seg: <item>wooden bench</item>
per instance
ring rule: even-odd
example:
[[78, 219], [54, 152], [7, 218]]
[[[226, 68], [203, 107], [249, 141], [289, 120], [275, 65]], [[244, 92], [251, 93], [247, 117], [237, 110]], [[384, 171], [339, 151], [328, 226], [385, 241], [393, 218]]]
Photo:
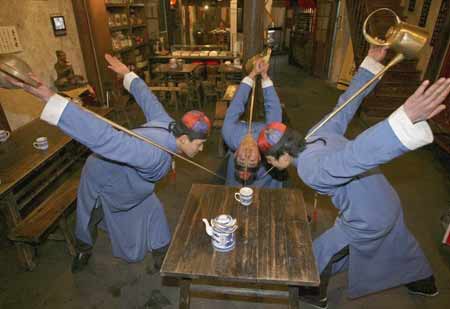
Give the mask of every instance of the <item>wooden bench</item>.
[[77, 191], [80, 177], [80, 173], [74, 173], [54, 190], [44, 201], [29, 214], [16, 226], [9, 232], [9, 239], [16, 242], [30, 243], [35, 244], [41, 242], [56, 224], [61, 229], [71, 255], [76, 255], [75, 245], [75, 241], [71, 231], [67, 223], [67, 215], [71, 206], [75, 203], [77, 195]]

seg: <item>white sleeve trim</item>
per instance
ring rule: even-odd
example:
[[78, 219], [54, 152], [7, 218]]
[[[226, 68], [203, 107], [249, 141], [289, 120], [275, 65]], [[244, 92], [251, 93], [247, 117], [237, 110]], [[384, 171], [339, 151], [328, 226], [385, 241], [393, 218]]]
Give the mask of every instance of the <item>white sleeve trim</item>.
[[45, 121], [52, 125], [58, 126], [57, 125], [61, 116], [69, 101], [69, 100], [57, 94], [54, 94], [48, 101], [45, 106], [41, 114], [40, 118]]
[[271, 79], [269, 78], [265, 79], [263, 79], [262, 82], [262, 88], [266, 88], [269, 87], [274, 86], [274, 85]]
[[131, 84], [132, 82], [135, 78], [139, 78], [139, 76], [133, 72], [129, 72], [124, 76], [123, 83], [124, 88], [128, 91], [130, 91]]
[[366, 57], [362, 63], [361, 63], [360, 67], [365, 69], [376, 75], [378, 73], [382, 70], [385, 66], [370, 56], [366, 56]]
[[430, 127], [426, 121], [422, 121], [415, 124], [413, 124], [405, 112], [403, 106], [399, 108], [389, 116], [388, 121], [395, 134], [399, 139], [404, 146], [411, 150], [414, 150], [425, 145], [433, 142], [433, 134]]
[[244, 83], [251, 87], [253, 87], [254, 84], [254, 80], [248, 76], [246, 76], [242, 81], [242, 83]]

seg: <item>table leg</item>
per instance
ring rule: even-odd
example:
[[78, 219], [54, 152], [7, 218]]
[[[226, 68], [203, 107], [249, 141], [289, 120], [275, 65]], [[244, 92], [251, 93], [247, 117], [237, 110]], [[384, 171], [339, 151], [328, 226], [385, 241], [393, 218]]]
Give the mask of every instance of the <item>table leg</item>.
[[[18, 206], [16, 201], [13, 195], [9, 193], [6, 197], [0, 200], [0, 208], [4, 214], [7, 226], [10, 230], [19, 224], [21, 220], [21, 216], [18, 210]], [[32, 271], [36, 266], [33, 260], [33, 249], [30, 245], [22, 243], [15, 242], [15, 246], [17, 250], [18, 257], [19, 263], [26, 269]]]
[[69, 226], [67, 222], [67, 218], [63, 215], [59, 220], [58, 224], [64, 236], [69, 252], [71, 256], [76, 256], [76, 246], [75, 239]]
[[183, 279], [181, 280], [180, 289], [179, 308], [182, 309], [189, 309], [190, 305], [190, 290], [191, 280], [189, 279]]
[[289, 295], [289, 308], [292, 309], [298, 309], [299, 307], [299, 290], [297, 286], [290, 286], [288, 287]]

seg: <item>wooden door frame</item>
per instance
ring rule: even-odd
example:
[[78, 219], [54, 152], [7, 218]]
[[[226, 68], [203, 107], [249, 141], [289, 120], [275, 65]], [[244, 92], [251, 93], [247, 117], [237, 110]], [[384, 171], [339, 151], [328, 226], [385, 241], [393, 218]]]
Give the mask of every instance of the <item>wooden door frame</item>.
[[425, 79], [434, 80], [438, 78], [440, 74], [441, 69], [445, 62], [446, 54], [448, 48], [450, 51], [450, 9], [448, 12], [444, 22], [442, 26], [442, 31], [438, 37], [436, 41], [435, 47], [433, 49], [432, 54], [429, 61], [425, 75]]
[[[330, 0], [331, 8], [331, 14], [328, 21], [327, 29], [325, 53], [324, 58], [325, 59], [323, 63], [324, 66], [317, 77], [324, 79], [328, 79], [330, 64], [331, 53], [332, 51], [331, 45], [334, 44], [333, 39], [333, 35], [335, 31], [336, 22], [337, 18], [337, 12], [338, 4], [339, 0]], [[313, 54], [316, 55], [317, 43], [316, 39], [314, 41]], [[312, 67], [312, 72], [316, 72], [315, 67], [316, 63], [316, 59], [314, 56], [313, 59], [314, 63]], [[317, 12], [315, 17], [317, 19]], [[315, 38], [315, 33], [314, 36]]]
[[3, 130], [11, 131], [11, 129], [10, 125], [8, 121], [2, 105], [0, 101], [0, 129]]

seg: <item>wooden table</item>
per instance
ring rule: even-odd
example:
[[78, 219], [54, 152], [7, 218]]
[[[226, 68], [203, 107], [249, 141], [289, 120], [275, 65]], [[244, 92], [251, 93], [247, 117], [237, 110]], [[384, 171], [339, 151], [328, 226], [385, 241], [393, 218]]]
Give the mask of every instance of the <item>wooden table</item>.
[[190, 74], [200, 65], [199, 63], [183, 64], [182, 66], [178, 66], [174, 69], [170, 67], [170, 65], [166, 63], [167, 64], [160, 64], [155, 68], [154, 72], [159, 73], [163, 73], [168, 74], [172, 73], [185, 74]]
[[[51, 182], [59, 175], [72, 166], [77, 158], [77, 153], [72, 153], [69, 144], [75, 144], [71, 137], [66, 135], [56, 127], [50, 125], [39, 119], [35, 119], [26, 125], [12, 132], [10, 138], [5, 142], [0, 144], [0, 210], [4, 214], [8, 227], [12, 228], [18, 225], [22, 218], [21, 211], [28, 203], [45, 190], [45, 184]], [[18, 252], [19, 259], [26, 268], [31, 269], [35, 266], [32, 261], [32, 252], [29, 245], [21, 244], [16, 244]], [[42, 136], [47, 136], [49, 143], [49, 148], [43, 151], [35, 149], [32, 144], [35, 139]], [[89, 108], [102, 115], [109, 113], [110, 109], [98, 108]], [[52, 172], [48, 175], [43, 175], [36, 177], [42, 168]], [[55, 162], [49, 162], [56, 157]]]
[[[284, 189], [256, 189], [253, 204], [248, 207], [241, 206], [234, 198], [234, 194], [239, 189], [235, 187], [194, 184], [191, 189], [176, 228], [172, 241], [161, 269], [161, 276], [177, 277], [181, 279], [180, 308], [189, 308], [190, 300], [190, 291], [205, 291], [224, 294], [252, 296], [289, 297], [289, 308], [298, 308], [298, 286], [318, 286], [320, 281], [313, 254], [311, 237], [306, 215], [305, 205], [301, 191]], [[210, 237], [206, 233], [202, 218], [211, 219], [221, 214], [228, 214], [237, 219], [236, 246], [232, 252], [220, 253], [213, 250]], [[219, 286], [215, 284], [197, 285], [191, 279], [208, 279], [214, 283], [227, 282], [256, 285], [257, 289], [233, 285]], [[281, 290], [270, 291], [261, 288], [268, 284], [285, 287]]]
[[239, 84], [241, 81], [244, 75], [243, 69], [235, 66], [231, 64], [221, 64], [218, 69], [219, 74], [220, 72], [222, 82], [231, 82]]

